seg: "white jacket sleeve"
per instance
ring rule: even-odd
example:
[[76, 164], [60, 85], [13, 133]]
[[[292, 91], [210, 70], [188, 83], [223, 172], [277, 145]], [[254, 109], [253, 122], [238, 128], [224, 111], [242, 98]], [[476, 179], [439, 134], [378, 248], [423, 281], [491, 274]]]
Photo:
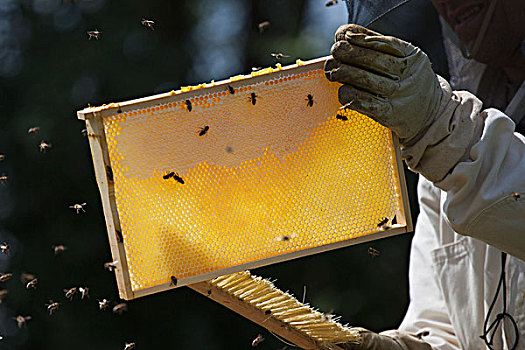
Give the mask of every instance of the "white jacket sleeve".
[[418, 192], [420, 211], [417, 222], [411, 250], [409, 274], [410, 288], [410, 305], [399, 330], [414, 333], [428, 332], [428, 336], [422, 338], [435, 349], [447, 350], [460, 348], [448, 315], [448, 311], [439, 286], [436, 282], [430, 252], [439, 247], [437, 230], [440, 224], [439, 216], [440, 210], [440, 197], [439, 190], [432, 186], [430, 182], [421, 177], [418, 186]]
[[446, 200], [444, 206], [446, 217], [453, 229], [460, 234], [471, 236], [525, 261], [525, 138], [514, 131], [514, 122], [503, 113], [495, 109], [481, 110], [481, 102], [473, 95], [467, 92], [451, 92], [450, 90], [443, 93], [441, 110], [442, 112], [425, 133], [415, 144], [405, 147], [402, 151], [403, 156], [412, 170], [420, 173], [446, 192]]

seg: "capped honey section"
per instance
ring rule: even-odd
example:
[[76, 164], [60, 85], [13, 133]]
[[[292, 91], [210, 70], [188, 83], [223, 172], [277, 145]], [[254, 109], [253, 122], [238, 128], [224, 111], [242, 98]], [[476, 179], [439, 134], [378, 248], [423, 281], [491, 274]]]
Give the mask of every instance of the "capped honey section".
[[391, 132], [363, 115], [350, 110], [341, 110], [337, 98], [338, 84], [329, 82], [324, 76], [323, 70], [318, 64], [313, 70], [286, 70], [261, 78], [247, 79], [176, 95], [144, 107], [132, 108], [102, 118], [110, 164], [113, 171], [115, 201], [121, 230], [131, 289], [137, 296], [172, 287], [174, 279], [178, 286], [245, 269], [318, 252], [381, 236], [392, 227], [404, 226], [403, 182], [398, 175], [398, 161]]

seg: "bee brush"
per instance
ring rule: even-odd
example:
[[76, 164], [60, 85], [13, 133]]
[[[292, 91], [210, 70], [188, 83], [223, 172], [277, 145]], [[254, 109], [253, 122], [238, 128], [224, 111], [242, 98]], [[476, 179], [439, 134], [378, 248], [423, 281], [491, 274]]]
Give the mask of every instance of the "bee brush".
[[344, 347], [337, 345], [349, 342], [360, 342], [360, 337], [358, 332], [337, 322], [332, 315], [328, 315], [313, 309], [308, 305], [300, 302], [292, 295], [277, 288], [271, 281], [251, 275], [249, 271], [243, 271], [233, 274], [219, 277], [212, 280], [189, 285], [192, 289], [223, 305], [272, 332], [304, 349], [315, 349], [338, 350]]

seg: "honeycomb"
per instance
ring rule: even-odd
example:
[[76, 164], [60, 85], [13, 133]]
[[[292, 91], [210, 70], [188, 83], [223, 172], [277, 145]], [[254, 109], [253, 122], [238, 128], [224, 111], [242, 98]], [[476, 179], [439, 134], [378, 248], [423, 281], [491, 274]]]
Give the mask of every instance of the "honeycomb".
[[391, 218], [402, 210], [401, 185], [397, 173], [396, 155], [391, 132], [363, 115], [350, 110], [342, 111], [337, 99], [338, 84], [329, 82], [320, 68], [305, 72], [283, 71], [263, 79], [248, 79], [237, 83], [235, 90], [201, 89], [190, 96], [184, 93], [174, 102], [136, 109], [105, 117], [103, 122], [114, 179], [115, 197], [120, 220], [131, 287], [134, 292], [169, 283], [171, 275], [180, 282], [191, 277], [218, 275], [222, 271], [234, 272], [253, 265], [260, 266], [300, 252], [307, 254], [310, 249], [382, 232], [379, 223], [385, 218]]

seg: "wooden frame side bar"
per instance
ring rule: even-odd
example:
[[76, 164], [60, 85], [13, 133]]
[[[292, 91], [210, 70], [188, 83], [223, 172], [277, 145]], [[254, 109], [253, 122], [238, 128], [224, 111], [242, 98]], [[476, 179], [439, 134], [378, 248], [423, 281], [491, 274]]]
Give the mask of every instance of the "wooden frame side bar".
[[399, 181], [400, 188], [399, 189], [401, 196], [402, 203], [401, 210], [397, 215], [398, 223], [406, 225], [406, 232], [413, 232], [413, 224], [411, 216], [410, 205], [407, 189], [405, 176], [404, 173], [403, 160], [401, 156], [400, 145], [398, 137], [392, 132], [392, 139], [393, 141], [395, 161], [397, 166], [394, 170], [397, 177]]
[[121, 298], [126, 300], [134, 298], [134, 294], [131, 287], [128, 267], [122, 238], [120, 222], [117, 210], [113, 180], [113, 175], [111, 167], [102, 117], [96, 116], [86, 120], [87, 135], [89, 140], [94, 166], [95, 174], [101, 197], [111, 251], [113, 260], [118, 262], [115, 272], [119, 293]]

